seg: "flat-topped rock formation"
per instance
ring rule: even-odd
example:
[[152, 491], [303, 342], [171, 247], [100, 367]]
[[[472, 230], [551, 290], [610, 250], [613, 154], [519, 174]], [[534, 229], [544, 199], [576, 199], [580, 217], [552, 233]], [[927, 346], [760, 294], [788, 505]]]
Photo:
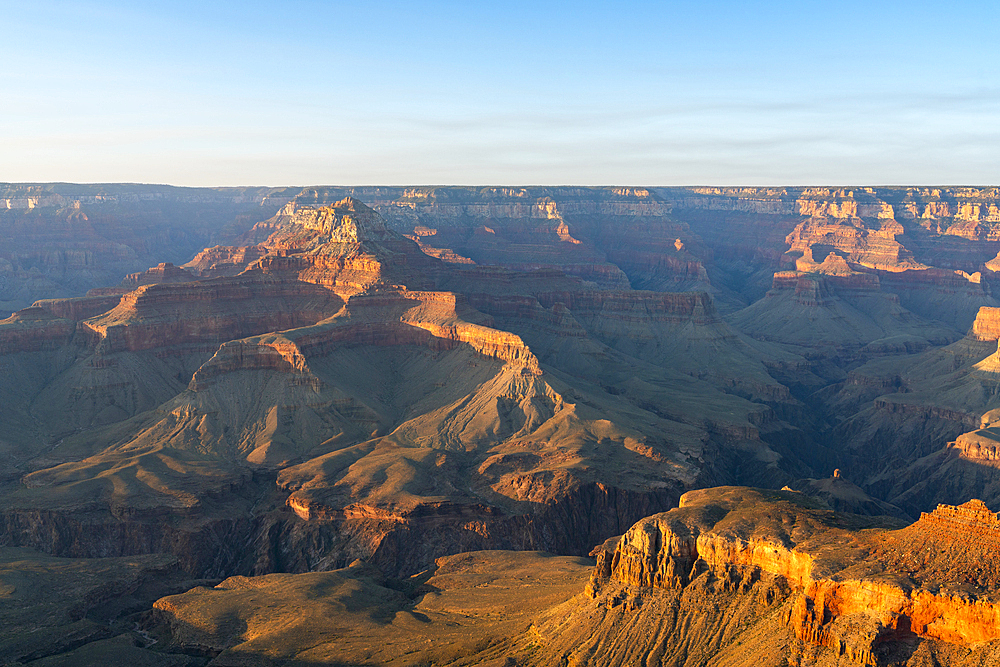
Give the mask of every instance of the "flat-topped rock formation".
[[895, 294], [883, 291], [878, 275], [850, 270], [843, 261], [831, 262], [829, 257], [822, 264], [814, 265], [810, 271], [784, 271], [775, 273], [772, 286], [763, 299], [729, 317], [736, 328], [757, 339], [795, 345], [832, 355], [871, 356], [902, 351], [910, 353], [951, 342], [958, 338], [956, 332], [938, 323], [931, 323], [904, 308]]
[[91, 339], [91, 344], [107, 352], [122, 350], [134, 351], [195, 342], [218, 342], [260, 333], [312, 324], [336, 312], [343, 304], [342, 300], [324, 288], [301, 282], [290, 282], [260, 274], [236, 278], [220, 278], [213, 281], [146, 285], [124, 295], [118, 305], [104, 314], [84, 320], [80, 329]]
[[981, 463], [986, 465], [997, 466], [1000, 461], [1000, 431], [995, 427], [988, 427], [960, 435], [954, 442], [948, 444], [949, 448], [958, 451], [963, 458]]
[[75, 329], [75, 323], [71, 320], [54, 315], [46, 309], [37, 306], [23, 309], [0, 321], [0, 355], [22, 352], [30, 352], [57, 348], [69, 342]]
[[119, 304], [123, 295], [116, 293], [103, 296], [89, 296], [60, 299], [48, 299], [36, 301], [32, 307], [40, 307], [59, 317], [77, 321], [90, 318], [107, 312]]
[[168, 283], [181, 283], [195, 281], [196, 277], [190, 272], [171, 263], [161, 263], [145, 271], [128, 274], [119, 286], [106, 288], [96, 288], [88, 291], [88, 296], [107, 296], [129, 292], [141, 286]]
[[994, 341], [1000, 339], [1000, 308], [990, 307], [985, 306], [980, 308], [977, 314], [970, 333], [971, 336], [979, 340], [990, 341]]
[[297, 373], [309, 373], [304, 354], [323, 354], [342, 346], [425, 346], [437, 351], [450, 350], [464, 343], [480, 354], [517, 366], [530, 374], [541, 375], [538, 360], [516, 335], [464, 320], [459, 313], [488, 324], [491, 320], [468, 308], [461, 297], [450, 293], [404, 291], [352, 297], [336, 315], [313, 326], [292, 329], [283, 333], [233, 341], [223, 344], [212, 358], [196, 372], [190, 387], [197, 392], [218, 375], [245, 370], [267, 369]]

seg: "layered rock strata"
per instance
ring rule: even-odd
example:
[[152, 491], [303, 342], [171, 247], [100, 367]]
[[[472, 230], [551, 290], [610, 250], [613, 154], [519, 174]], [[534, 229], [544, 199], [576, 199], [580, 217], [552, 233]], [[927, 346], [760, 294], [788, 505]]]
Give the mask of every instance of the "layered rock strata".
[[154, 284], [191, 282], [195, 280], [195, 276], [187, 270], [175, 266], [170, 262], [160, 264], [145, 271], [128, 274], [119, 286], [106, 288], [96, 288], [88, 291], [88, 296], [107, 296], [129, 292], [141, 286]]
[[58, 317], [42, 307], [31, 307], [16, 312], [6, 319], [0, 321], [0, 355], [55, 349], [69, 342], [75, 329], [75, 324], [72, 320]]
[[[805, 642], [825, 646], [859, 664], [876, 665], [891, 643], [913, 637], [967, 646], [1000, 640], [1000, 605], [997, 598], [997, 571], [993, 556], [983, 560], [1000, 536], [997, 516], [976, 500], [958, 507], [944, 506], [923, 515], [915, 525], [901, 530], [845, 531], [835, 515], [811, 509], [801, 496], [720, 489], [689, 492], [681, 500], [679, 509], [638, 522], [611, 548], [600, 550], [590, 590], [596, 597], [609, 582], [619, 582], [642, 597], [641, 589], [682, 590], [707, 577], [740, 591], [750, 591], [757, 581], [771, 581], [777, 596], [786, 596], [782, 618], [794, 635]], [[756, 509], [748, 513], [748, 500]]]
[[185, 188], [121, 184], [0, 184], [0, 226], [6, 243], [0, 253], [0, 306], [19, 310], [40, 299], [82, 296], [90, 289], [117, 284], [125, 276], [162, 262], [182, 263], [211, 242], [220, 243], [245, 231], [254, 222], [270, 215], [295, 195], [293, 190], [270, 188]]
[[144, 285], [125, 295], [116, 307], [102, 315], [81, 321], [81, 331], [89, 337], [93, 346], [99, 346], [106, 352], [125, 350], [133, 351], [196, 342], [217, 342], [270, 331], [292, 328], [314, 323], [336, 312], [344, 303], [335, 295], [321, 287], [299, 282], [289, 282], [264, 275], [251, 275], [238, 278], [222, 278], [206, 282]]
[[268, 249], [260, 245], [248, 246], [215, 246], [202, 250], [190, 261], [181, 267], [201, 278], [213, 278], [237, 275], [268, 253]]

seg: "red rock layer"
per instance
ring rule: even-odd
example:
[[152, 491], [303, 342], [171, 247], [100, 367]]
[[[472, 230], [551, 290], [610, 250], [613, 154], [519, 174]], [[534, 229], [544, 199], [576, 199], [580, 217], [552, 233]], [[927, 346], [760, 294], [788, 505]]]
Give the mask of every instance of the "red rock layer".
[[922, 525], [928, 528], [935, 528], [945, 532], [956, 531], [978, 535], [1000, 547], [1000, 515], [994, 513], [980, 500], [974, 499], [958, 506], [952, 506], [941, 504], [931, 513], [922, 513], [920, 519]]
[[[610, 543], [599, 553], [591, 590], [609, 577], [629, 585], [659, 588], [683, 587], [706, 570], [721, 580], [752, 583], [763, 574], [781, 578], [799, 594], [786, 613], [786, 622], [800, 639], [836, 649], [860, 664], [876, 665], [876, 646], [884, 639], [908, 634], [966, 645], [1000, 638], [1000, 603], [993, 599], [936, 586], [929, 588], [898, 583], [890, 577], [881, 579], [837, 575], [837, 571], [872, 558], [879, 564], [879, 549], [888, 554], [904, 553], [915, 535], [931, 535], [940, 541], [931, 548], [936, 554], [942, 543], [977, 543], [977, 549], [1000, 550], [1000, 518], [978, 500], [956, 507], [942, 505], [908, 529], [887, 532], [882, 548], [876, 535], [872, 555], [853, 537], [843, 534], [831, 542], [830, 551], [802, 549], [787, 541], [756, 534], [752, 524], [743, 523], [737, 533], [728, 528], [718, 532], [709, 527], [726, 514], [720, 506], [706, 506], [699, 517], [674, 511], [649, 517], [635, 524], [610, 551]], [[717, 490], [687, 493], [681, 498], [680, 509], [692, 504], [696, 514], [703, 495]], [[866, 618], [861, 630], [846, 627], [849, 619]], [[874, 571], [886, 572], [885, 564], [874, 565]]]
[[241, 246], [216, 246], [204, 249], [200, 252], [189, 262], [181, 267], [201, 278], [211, 278], [237, 275], [269, 252], [265, 247], [259, 245]]
[[217, 376], [235, 371], [264, 369], [303, 375], [307, 382], [317, 382], [308, 369], [307, 356], [327, 354], [337, 347], [358, 345], [369, 346], [413, 345], [448, 351], [464, 343], [480, 354], [512, 365], [531, 375], [540, 375], [539, 362], [519, 337], [514, 334], [460, 319], [458, 314], [466, 308], [462, 297], [450, 293], [405, 291], [353, 297], [338, 317], [314, 326], [224, 343], [213, 357], [195, 373], [190, 387], [195, 390], [203, 389]]
[[854, 263], [864, 267], [892, 271], [927, 268], [914, 259], [911, 252], [895, 239], [904, 232], [903, 226], [894, 220], [883, 220], [876, 226], [858, 221], [854, 222], [833, 221], [825, 217], [814, 217], [800, 223], [786, 239], [790, 255], [797, 257], [816, 246], [834, 249], [843, 255], [848, 263]]
[[0, 320], [0, 355], [53, 349], [65, 344], [71, 339], [76, 325], [72, 320], [57, 317], [47, 310], [39, 307], [32, 307], [18, 311], [5, 320]]
[[107, 312], [119, 304], [121, 300], [121, 294], [114, 294], [102, 296], [92, 296], [62, 299], [48, 299], [36, 301], [33, 306], [43, 308], [56, 316], [77, 321], [93, 317]]
[[[411, 289], [434, 289], [434, 276], [441, 270], [442, 262], [423, 253], [415, 242], [387, 229], [379, 215], [355, 199], [349, 197], [330, 206], [312, 207], [291, 203], [271, 219], [257, 225], [246, 238], [257, 239], [268, 252], [251, 266], [263, 272], [325, 286], [345, 297], [373, 289], [403, 285]], [[265, 233], [268, 238], [259, 241]]]
[[85, 320], [81, 324], [82, 330], [90, 339], [93, 345], [102, 345], [105, 351], [149, 349], [187, 343], [217, 342], [312, 324], [336, 312], [342, 305], [342, 301], [328, 290], [301, 282], [288, 282], [259, 274], [201, 282], [143, 286], [125, 295], [117, 307], [103, 315]]

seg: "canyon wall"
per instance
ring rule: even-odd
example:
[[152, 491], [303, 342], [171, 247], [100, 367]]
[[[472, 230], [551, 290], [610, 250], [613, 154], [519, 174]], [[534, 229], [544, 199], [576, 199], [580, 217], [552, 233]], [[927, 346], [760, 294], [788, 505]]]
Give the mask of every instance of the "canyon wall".
[[[736, 489], [713, 489], [686, 493], [677, 510], [644, 519], [596, 552], [598, 561], [588, 592], [598, 600], [608, 592], [635, 599], [632, 614], [640, 623], [645, 588], [678, 591], [716, 581], [722, 589], [748, 596], [763, 586], [781, 607], [780, 618], [786, 629], [803, 642], [827, 648], [859, 665], [881, 665], [894, 642], [915, 638], [974, 648], [1000, 639], [1000, 613], [993, 557], [988, 555], [1000, 537], [999, 518], [976, 499], [961, 506], [941, 506], [905, 529], [855, 532], [842, 524], [800, 495], [756, 492]], [[921, 566], [902, 562], [900, 558], [924, 558]]]

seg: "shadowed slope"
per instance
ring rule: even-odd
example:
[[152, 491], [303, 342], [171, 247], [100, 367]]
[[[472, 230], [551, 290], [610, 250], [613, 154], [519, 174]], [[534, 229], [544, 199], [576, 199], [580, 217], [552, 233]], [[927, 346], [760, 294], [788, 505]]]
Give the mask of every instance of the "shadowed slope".
[[229, 579], [213, 589], [199, 588], [157, 601], [155, 635], [172, 650], [212, 655], [217, 665], [280, 665], [341, 660], [347, 663], [483, 665], [599, 665], [662, 664], [689, 667], [807, 664], [820, 666], [875, 665], [970, 667], [991, 663], [1000, 650], [998, 611], [997, 517], [976, 501], [957, 507], [942, 507], [905, 529], [895, 520], [834, 513], [802, 494], [727, 487], [685, 493], [679, 509], [645, 518], [594, 552], [599, 559], [585, 588], [583, 561], [531, 553], [479, 552], [437, 559], [435, 567], [406, 581], [384, 580], [379, 572], [360, 563], [336, 572]]

